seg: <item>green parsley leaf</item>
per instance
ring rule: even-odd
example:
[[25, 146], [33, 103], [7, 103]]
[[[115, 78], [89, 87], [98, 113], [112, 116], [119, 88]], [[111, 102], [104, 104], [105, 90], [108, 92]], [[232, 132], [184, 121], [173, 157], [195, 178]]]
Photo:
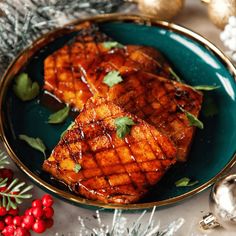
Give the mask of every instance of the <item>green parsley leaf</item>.
[[105, 41], [107, 42], [103, 42], [103, 47], [110, 50], [110, 49], [115, 48], [122, 48], [125, 46], [119, 43], [120, 42], [112, 41]]
[[119, 71], [112, 71], [110, 72], [104, 77], [103, 82], [109, 86], [110, 87], [112, 87], [117, 84], [123, 81], [122, 77], [120, 76]]
[[209, 85], [200, 85], [196, 86], [193, 86], [193, 88], [197, 89], [195, 90], [209, 91], [210, 91], [220, 88], [220, 86], [212, 85], [213, 86]]
[[80, 164], [76, 163], [74, 167], [74, 172], [77, 173], [82, 169], [80, 168], [82, 168]]
[[34, 99], [39, 93], [39, 86], [37, 82], [32, 82], [31, 80], [26, 73], [21, 73], [20, 75], [16, 77], [14, 81], [13, 90], [16, 96], [23, 101], [28, 101]]
[[170, 74], [174, 77], [177, 82], [182, 83], [184, 82], [180, 79], [180, 78], [174, 71], [171, 67], [167, 68], [169, 69]]
[[44, 155], [45, 158], [46, 156], [45, 152], [46, 148], [43, 142], [40, 138], [33, 138], [23, 134], [21, 134], [20, 136], [19, 134], [19, 139], [25, 141], [28, 145], [37, 150], [43, 153]]
[[118, 137], [120, 138], [124, 138], [129, 132], [130, 134], [131, 126], [135, 125], [134, 121], [131, 118], [127, 117], [119, 117], [121, 118], [116, 118], [115, 120], [115, 124], [117, 129], [117, 133], [116, 131]]
[[188, 119], [190, 126], [195, 126], [201, 129], [204, 129], [204, 125], [197, 117], [186, 111], [185, 112], [185, 113]]
[[195, 116], [187, 111], [181, 107], [179, 105], [180, 110], [185, 113], [185, 114], [188, 119], [190, 127], [191, 126], [195, 126], [201, 129], [204, 129], [204, 124]]
[[48, 121], [49, 124], [57, 124], [61, 123], [65, 121], [69, 114], [70, 108], [67, 106], [62, 109], [50, 115]]
[[200, 181], [191, 181], [190, 178], [186, 177], [185, 177], [183, 178], [182, 178], [179, 180], [175, 182], [175, 186], [178, 187], [187, 187], [195, 185]]
[[76, 122], [71, 122], [71, 123], [67, 128], [67, 129], [62, 132], [60, 136], [61, 139], [63, 136], [64, 136], [66, 132], [72, 128], [75, 123]]

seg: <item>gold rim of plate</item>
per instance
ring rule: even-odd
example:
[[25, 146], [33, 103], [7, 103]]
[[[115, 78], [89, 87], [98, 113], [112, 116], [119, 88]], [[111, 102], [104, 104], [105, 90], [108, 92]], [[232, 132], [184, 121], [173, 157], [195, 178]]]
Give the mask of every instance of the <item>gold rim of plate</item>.
[[[97, 22], [119, 21], [130, 22], [152, 26], [158, 26], [181, 34], [193, 39], [197, 42], [206, 47], [218, 57], [227, 68], [236, 81], [236, 69], [228, 58], [224, 54], [223, 52], [205, 38], [190, 30], [181, 26], [171, 23], [157, 20], [153, 17], [141, 15], [108, 14], [104, 14], [102, 15], [76, 20], [63, 27], [50, 32], [44, 35], [17, 56], [15, 60], [10, 65], [3, 76], [0, 82], [0, 105], [3, 104], [6, 94], [6, 93], [11, 81], [20, 70], [34, 54], [37, 51], [44, 46], [51, 42], [56, 38], [70, 32], [76, 31], [77, 27], [76, 26], [85, 21]], [[23, 172], [24, 172], [39, 185], [66, 200], [77, 204], [109, 209], [137, 210], [150, 208], [154, 206], [164, 206], [176, 203], [200, 192], [212, 185], [215, 181], [231, 169], [231, 168], [236, 162], [236, 154], [234, 154], [228, 164], [210, 180], [198, 187], [190, 191], [179, 196], [163, 200], [152, 202], [121, 205], [117, 204], [107, 204], [86, 199], [68, 192], [58, 189], [55, 187], [42, 180], [22, 163], [12, 149], [7, 139], [4, 131], [3, 116], [3, 112], [1, 109], [0, 120], [0, 136], [8, 153], [11, 158]]]

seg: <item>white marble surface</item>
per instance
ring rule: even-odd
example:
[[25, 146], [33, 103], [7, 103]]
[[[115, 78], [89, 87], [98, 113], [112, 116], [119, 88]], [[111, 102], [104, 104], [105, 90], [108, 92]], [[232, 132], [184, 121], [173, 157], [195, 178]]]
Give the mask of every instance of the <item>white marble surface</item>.
[[[202, 216], [209, 211], [208, 204], [209, 189], [192, 197], [184, 201], [177, 205], [162, 209], [156, 210], [155, 219], [160, 222], [163, 227], [176, 219], [181, 217], [185, 219], [185, 223], [176, 234], [176, 236], [192, 236], [203, 235], [226, 236], [232, 236], [236, 234], [223, 229], [219, 229], [211, 231], [201, 231], [198, 226], [198, 223]], [[211, 41], [220, 48], [224, 50], [223, 46], [219, 39], [219, 35], [220, 31], [210, 22], [207, 16], [206, 6], [205, 6], [198, 0], [186, 0], [186, 4], [184, 10], [173, 21], [195, 31], [195, 32], [199, 33]], [[53, 228], [42, 235], [49, 236], [54, 236], [57, 232], [59, 236], [79, 235], [80, 226], [78, 220], [78, 216], [87, 217], [91, 217], [95, 212], [93, 211], [74, 206], [57, 199], [55, 199], [55, 224]], [[31, 181], [13, 165], [15, 164], [10, 164], [18, 176], [29, 183]], [[112, 213], [102, 213], [102, 218], [105, 224], [111, 223]], [[35, 186], [34, 191], [34, 198], [39, 197], [44, 194], [42, 190]], [[131, 223], [137, 218], [138, 214], [124, 214]], [[29, 200], [24, 204], [29, 204]], [[236, 168], [234, 168], [234, 172], [236, 172]]]

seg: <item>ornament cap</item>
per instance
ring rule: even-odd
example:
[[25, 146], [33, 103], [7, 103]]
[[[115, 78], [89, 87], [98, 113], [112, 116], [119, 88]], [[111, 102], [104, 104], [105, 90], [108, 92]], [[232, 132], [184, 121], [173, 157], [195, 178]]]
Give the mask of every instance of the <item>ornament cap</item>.
[[204, 3], [209, 4], [211, 0], [200, 0]]
[[204, 215], [202, 220], [199, 223], [201, 228], [205, 230], [211, 229], [217, 227], [221, 226], [220, 225], [217, 221], [215, 216], [211, 213], [207, 213], [209, 214]]

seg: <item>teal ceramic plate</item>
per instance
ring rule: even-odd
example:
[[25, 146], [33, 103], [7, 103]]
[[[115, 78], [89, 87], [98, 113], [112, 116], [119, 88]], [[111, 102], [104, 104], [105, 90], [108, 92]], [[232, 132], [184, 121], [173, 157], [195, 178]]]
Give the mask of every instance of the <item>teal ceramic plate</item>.
[[[189, 156], [189, 160], [185, 163], [176, 165], [169, 171], [148, 196], [139, 203], [122, 206], [109, 204], [109, 205], [85, 199], [75, 195], [68, 189], [50, 178], [50, 176], [42, 171], [43, 155], [28, 146], [17, 138], [20, 133], [35, 137], [40, 137], [48, 147], [47, 156], [57, 143], [61, 134], [67, 127], [73, 118], [69, 117], [63, 125], [50, 125], [46, 122], [51, 112], [59, 107], [53, 106], [48, 100], [42, 101], [43, 90], [40, 97], [30, 102], [22, 102], [17, 99], [12, 92], [12, 79], [19, 73], [23, 71], [29, 74], [32, 79], [38, 81], [41, 86], [43, 85], [43, 62], [46, 57], [69, 41], [76, 33], [76, 22], [69, 26], [44, 36], [25, 51], [13, 62], [1, 81], [0, 99], [1, 113], [1, 135], [9, 154], [15, 162], [31, 179], [45, 190], [72, 203], [87, 206], [92, 206], [110, 208], [137, 209], [148, 208], [155, 205], [162, 206], [177, 202], [185, 198], [201, 191], [211, 185], [214, 181], [234, 164], [235, 160], [234, 156], [236, 149], [236, 103], [235, 98], [236, 88], [235, 77], [236, 73], [234, 68], [227, 58], [212, 44], [200, 36], [180, 26], [163, 22], [158, 22], [153, 19], [135, 16], [105, 15], [89, 19], [98, 23], [101, 30], [123, 44], [136, 44], [153, 46], [162, 52], [169, 60], [177, 73], [188, 85], [217, 85], [221, 87], [215, 91], [204, 93], [204, 103], [200, 119], [202, 120], [205, 126], [204, 130], [197, 130]], [[200, 182], [190, 187], [177, 188], [174, 183], [182, 177], [189, 177]]]

